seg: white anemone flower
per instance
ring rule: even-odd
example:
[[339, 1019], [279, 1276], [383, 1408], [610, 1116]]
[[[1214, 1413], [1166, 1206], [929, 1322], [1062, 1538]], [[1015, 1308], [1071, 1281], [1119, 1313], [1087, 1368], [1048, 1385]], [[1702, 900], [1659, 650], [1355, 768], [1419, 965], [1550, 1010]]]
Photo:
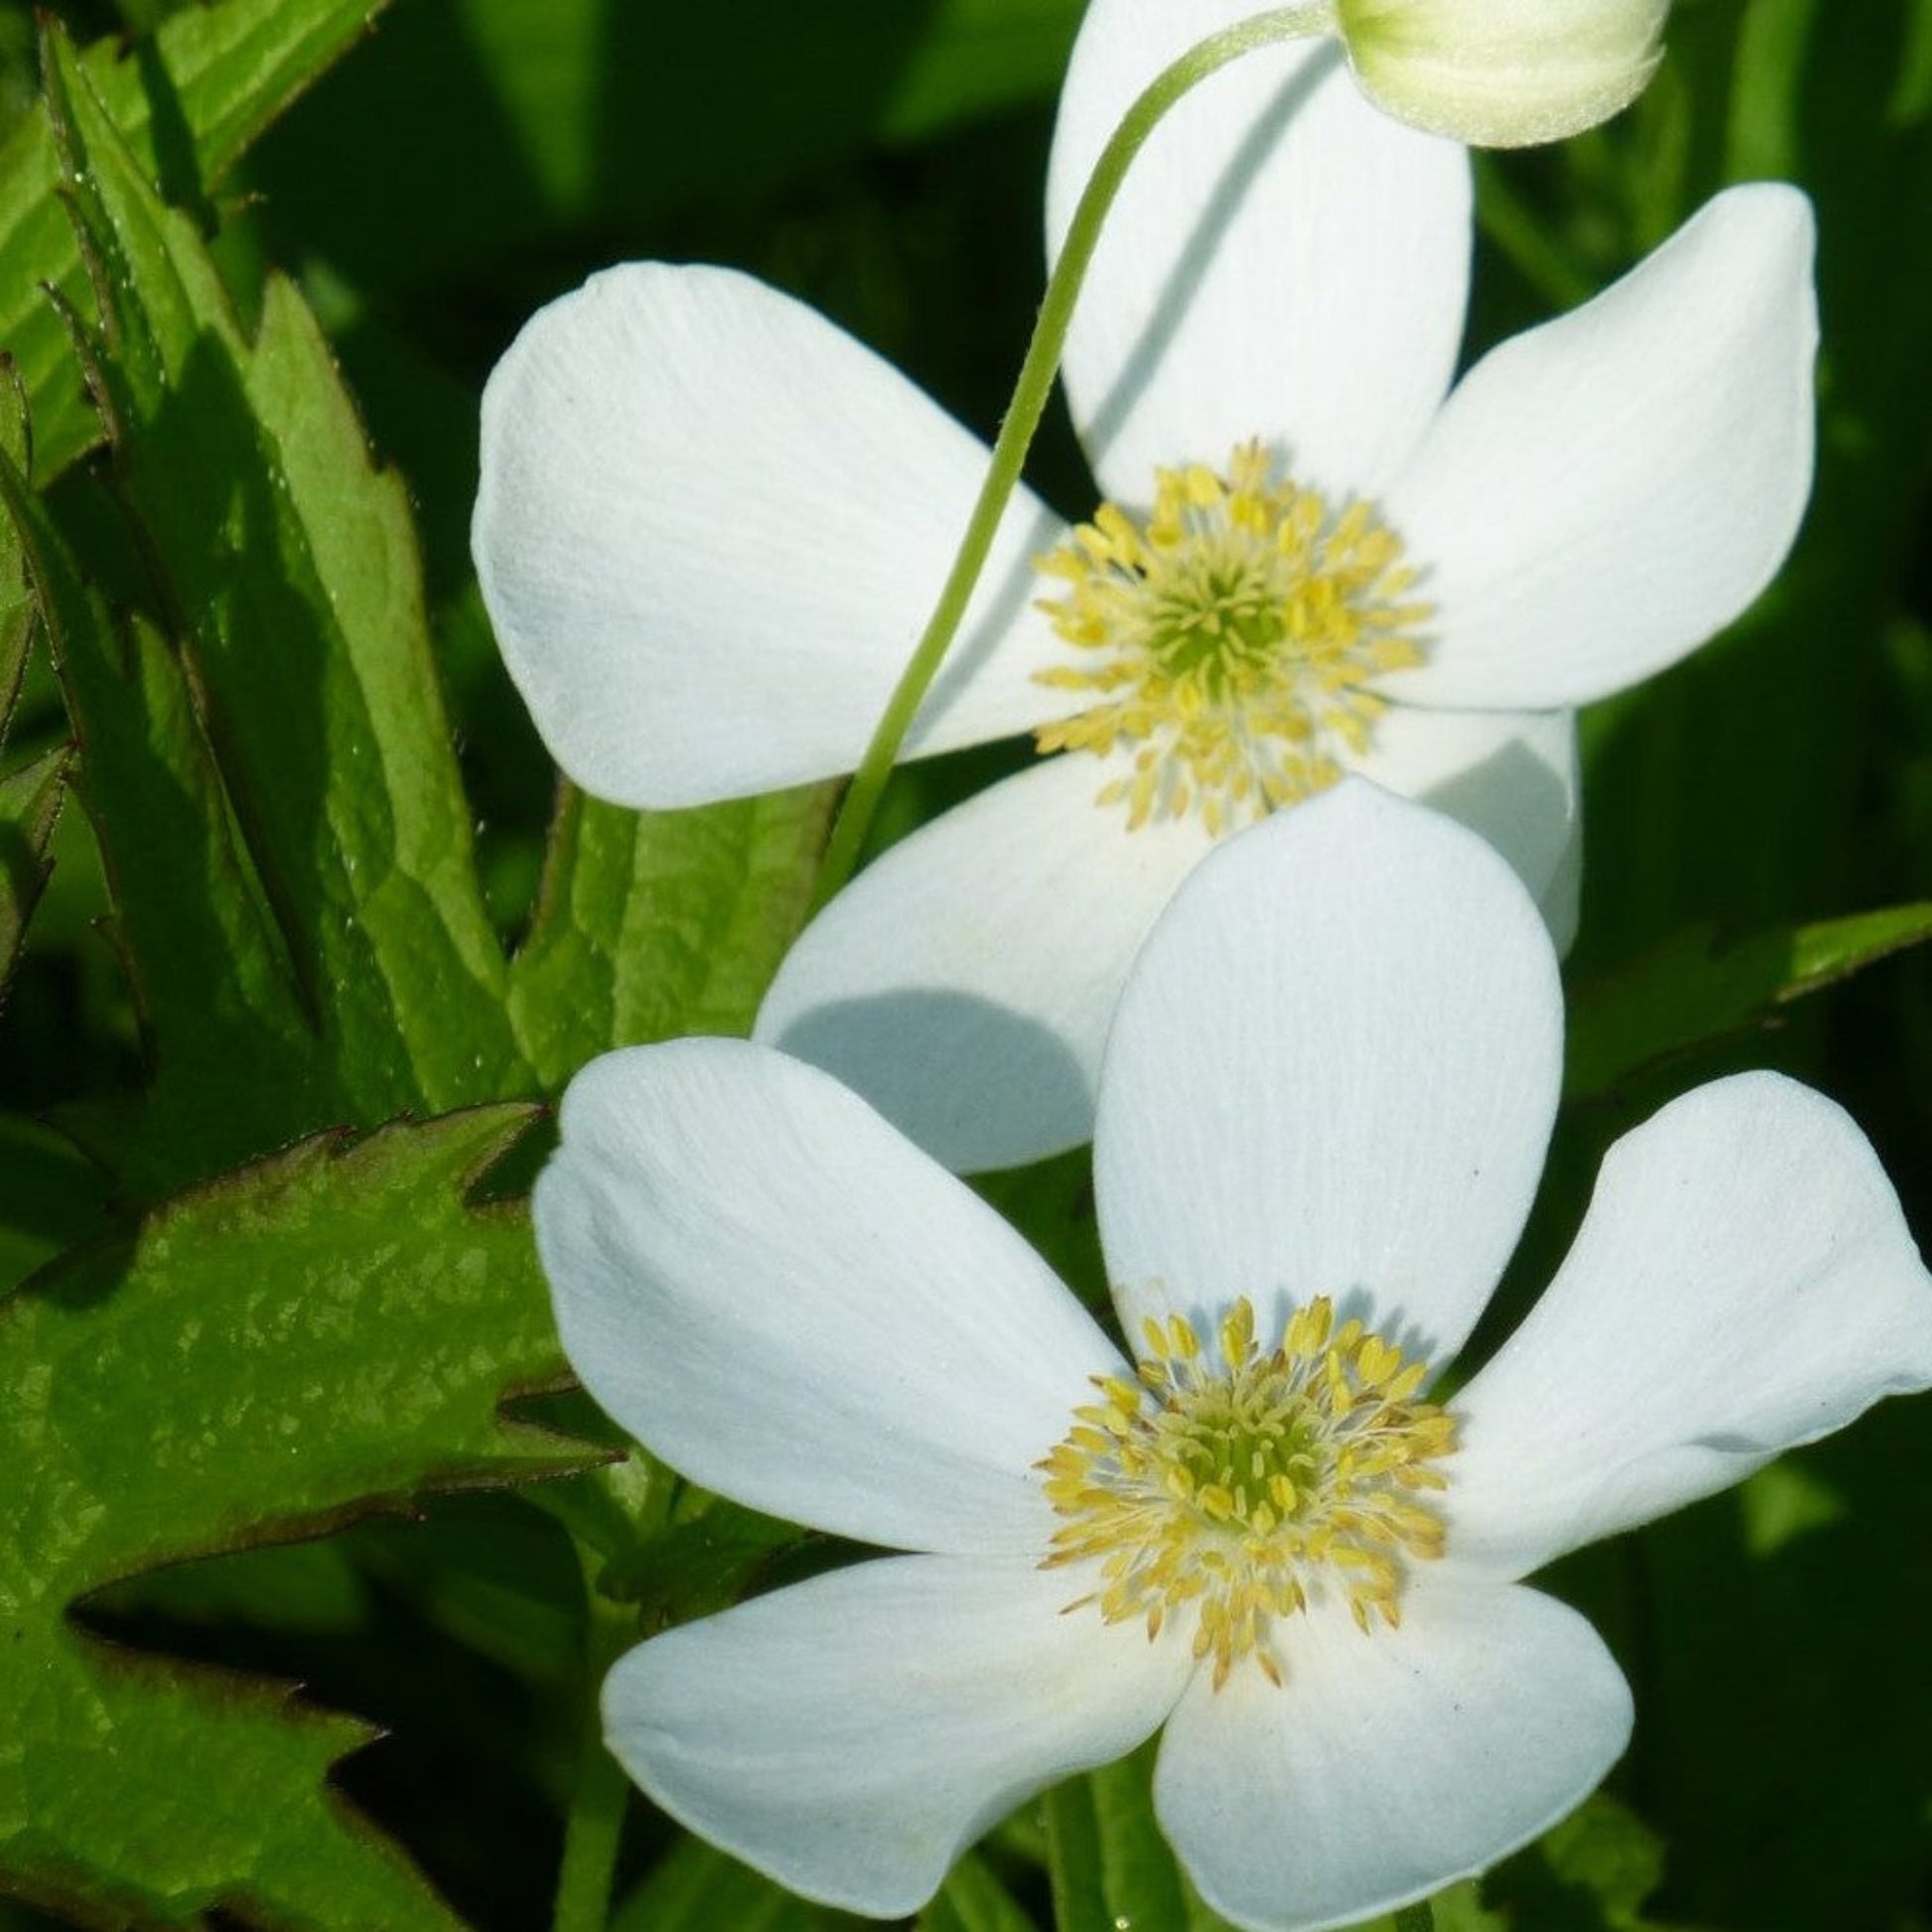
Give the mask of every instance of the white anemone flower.
[[653, 1638], [617, 1663], [604, 1696], [609, 1744], [649, 1796], [688, 1827], [804, 1894], [875, 1916], [912, 1912], [974, 1837], [1047, 1783], [1119, 1756], [1165, 1725], [1153, 1787], [1160, 1824], [1205, 1898], [1243, 1927], [1330, 1927], [1421, 1897], [1534, 1838], [1588, 1793], [1625, 1746], [1632, 1709], [1623, 1676], [1582, 1616], [1518, 1581], [1560, 1555], [1716, 1491], [1895, 1392], [1932, 1385], [1932, 1288], [1872, 1150], [1832, 1101], [1772, 1073], [1728, 1077], [1675, 1101], [1611, 1149], [1573, 1250], [1531, 1315], [1459, 1392], [1439, 1407], [1430, 1384], [1468, 1334], [1525, 1224], [1558, 1099], [1563, 1014], [1553, 947], [1523, 888], [1485, 844], [1446, 819], [1352, 781], [1226, 844], [1181, 889], [1130, 977], [1102, 1070], [1094, 1161], [1099, 1228], [1114, 1304], [1138, 1373], [1031, 1249], [977, 1197], [821, 1070], [752, 1042], [698, 1038], [617, 1052], [586, 1067], [563, 1101], [561, 1146], [535, 1189], [536, 1233], [569, 1356], [594, 1397], [675, 1468], [754, 1507], [902, 1554], [855, 1564]]
[[[1258, 52], [1203, 82], [1159, 128], [1126, 181], [1074, 318], [1063, 364], [1071, 415], [1108, 502], [1073, 530], [1024, 490], [1011, 508], [958, 641], [906, 739], [910, 757], [1034, 731], [1043, 757], [908, 837], [861, 874], [808, 927], [768, 994], [757, 1035], [830, 1069], [955, 1170], [1016, 1166], [1090, 1138], [1099, 1052], [1129, 962], [1163, 904], [1221, 833], [1353, 771], [1455, 815], [1497, 845], [1568, 937], [1577, 894], [1577, 779], [1571, 707], [1632, 684], [1683, 656], [1744, 609], [1786, 555], [1811, 484], [1816, 323], [1809, 203], [1781, 185], [1728, 190], [1607, 293], [1492, 350], [1449, 390], [1463, 323], [1471, 227], [1466, 153], [1370, 108], [1329, 44]], [[733, 271], [645, 263], [607, 271], [530, 321], [486, 388], [474, 553], [504, 658], [552, 754], [588, 791], [637, 807], [689, 806], [851, 770], [938, 595], [986, 471], [987, 450], [887, 364], [806, 307]], [[1246, 0], [1096, 0], [1071, 60], [1050, 165], [1047, 224], [1055, 246], [1106, 137], [1144, 81], [1202, 35], [1241, 16]]]

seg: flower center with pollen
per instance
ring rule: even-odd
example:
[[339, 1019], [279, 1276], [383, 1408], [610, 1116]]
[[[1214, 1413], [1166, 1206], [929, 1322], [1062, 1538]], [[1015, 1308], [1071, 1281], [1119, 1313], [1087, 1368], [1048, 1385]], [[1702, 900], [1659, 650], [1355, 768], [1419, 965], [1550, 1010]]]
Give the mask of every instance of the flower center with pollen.
[[1098, 1562], [1100, 1587], [1066, 1608], [1096, 1604], [1108, 1622], [1143, 1618], [1152, 1639], [1172, 1616], [1194, 1614], [1193, 1655], [1213, 1658], [1216, 1690], [1239, 1659], [1251, 1656], [1274, 1683], [1282, 1680], [1266, 1638], [1268, 1623], [1336, 1595], [1363, 1631], [1400, 1622], [1400, 1596], [1409, 1563], [1443, 1555], [1445, 1525], [1425, 1498], [1448, 1487], [1436, 1464], [1454, 1449], [1454, 1418], [1415, 1396], [1427, 1372], [1353, 1318], [1337, 1324], [1330, 1300], [1321, 1297], [1295, 1312], [1272, 1353], [1256, 1347], [1252, 1306], [1241, 1299], [1221, 1324], [1217, 1361], [1180, 1315], [1145, 1324], [1150, 1351], [1137, 1377], [1095, 1377], [1101, 1400], [1077, 1410], [1069, 1435], [1039, 1463], [1048, 1500], [1062, 1519], [1042, 1568]]
[[1257, 442], [1236, 447], [1223, 477], [1202, 466], [1159, 471], [1154, 508], [1142, 526], [1111, 502], [1035, 567], [1068, 588], [1038, 605], [1080, 659], [1035, 673], [1045, 685], [1094, 695], [1091, 707], [1035, 732], [1038, 751], [1127, 752], [1131, 762], [1098, 793], [1101, 803], [1125, 803], [1131, 827], [1196, 810], [1211, 835], [1317, 792], [1340, 778], [1342, 752], [1365, 753], [1386, 702], [1368, 686], [1378, 675], [1423, 664], [1427, 647], [1418, 634], [1434, 610], [1411, 596], [1418, 574], [1403, 561], [1403, 544], [1370, 503], [1356, 500], [1334, 507], [1318, 492], [1274, 477], [1275, 464]]

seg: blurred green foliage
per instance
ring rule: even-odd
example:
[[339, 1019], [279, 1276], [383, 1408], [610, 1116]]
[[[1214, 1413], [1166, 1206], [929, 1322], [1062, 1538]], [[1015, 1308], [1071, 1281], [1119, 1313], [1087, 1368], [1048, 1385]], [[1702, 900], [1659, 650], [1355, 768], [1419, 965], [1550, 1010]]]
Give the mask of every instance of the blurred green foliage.
[[[0, 1619], [30, 1633], [43, 1753], [80, 1736], [64, 1697], [111, 1714], [112, 1745], [78, 1769], [16, 1777], [28, 1726], [0, 1735], [0, 1880], [77, 1922], [513, 1927], [543, 1922], [586, 1721], [584, 1548], [630, 1551], [618, 1596], [661, 1617], [823, 1560], [633, 1465], [486, 1498], [431, 1495], [509, 1451], [475, 1437], [502, 1397], [556, 1370], [539, 1285], [511, 1210], [466, 1200], [472, 1160], [510, 1117], [449, 1110], [552, 1096], [583, 1058], [617, 1041], [743, 1027], [802, 908], [828, 801], [816, 792], [661, 820], [563, 796], [494, 658], [466, 554], [482, 379], [528, 312], [613, 259], [655, 256], [742, 264], [844, 321], [982, 432], [998, 422], [1040, 286], [1038, 203], [1053, 90], [1079, 14], [1075, 0], [753, 0], [726, 10], [639, 0], [73, 0], [53, 10], [86, 44], [44, 105], [31, 9], [0, 3], [0, 321], [32, 426], [0, 387], [0, 1284], [52, 1265], [0, 1311], [11, 1410]], [[1919, 1231], [1932, 1230], [1932, 976], [1920, 951], [1932, 889], [1932, 0], [1678, 0], [1665, 72], [1631, 114], [1559, 150], [1486, 159], [1470, 353], [1600, 287], [1729, 180], [1793, 178], [1818, 204], [1825, 353], [1818, 489], [1791, 566], [1729, 637], [1586, 720], [1589, 836], [1567, 1115], [1538, 1216], [1491, 1332], [1548, 1278], [1609, 1139], [1669, 1095], [1733, 1064], [1775, 1062], [1842, 1098], [1873, 1135]], [[1564, 1563], [1552, 1582], [1604, 1629], [1637, 1688], [1639, 1733], [1606, 1798], [1437, 1910], [1443, 1931], [1898, 1932], [1932, 1923], [1932, 1542], [1923, 1519], [1932, 1420], [1903, 1404], [1678, 1519]], [[1013, 1820], [926, 1912], [921, 1932], [1017, 1932], [1028, 1923], [1212, 1927], [1147, 1826], [1146, 1764], [1133, 1759]], [[832, 1926], [634, 1802], [616, 1925]], [[987, 1187], [1085, 1290], [1098, 1288], [1084, 1167], [1067, 1161]], [[199, 1368], [145, 1382], [124, 1335], [188, 1330], [262, 1293], [278, 1312], [276, 1372], [224, 1342]], [[998, 749], [900, 774], [888, 819], [902, 830], [1001, 766]], [[437, 1411], [382, 1396], [470, 1321], [483, 1339]], [[226, 1486], [174, 1481], [165, 1449], [207, 1407]], [[1090, 485], [1057, 420], [1032, 466], [1044, 494], [1077, 512]], [[207, 1862], [184, 1872], [165, 1823], [186, 1778], [207, 1811]], [[286, 1143], [406, 1113], [442, 1117], [335, 1157]], [[300, 1424], [320, 1399], [361, 1422], [319, 1462]], [[258, 1686], [207, 1696], [207, 1665], [310, 1685], [311, 1705]], [[35, 1503], [109, 1540], [65, 1567]], [[491, 1264], [442, 1281], [436, 1241], [480, 1242]], [[550, 1418], [601, 1441], [586, 1405]]]

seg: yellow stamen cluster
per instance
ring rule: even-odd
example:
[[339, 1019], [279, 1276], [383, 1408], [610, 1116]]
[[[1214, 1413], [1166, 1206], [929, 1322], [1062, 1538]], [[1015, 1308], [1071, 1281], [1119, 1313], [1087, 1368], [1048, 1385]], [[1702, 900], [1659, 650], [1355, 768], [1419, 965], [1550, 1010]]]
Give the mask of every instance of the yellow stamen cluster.
[[1158, 472], [1155, 505], [1144, 528], [1110, 502], [1035, 567], [1068, 588], [1039, 606], [1086, 660], [1037, 672], [1042, 684], [1095, 694], [1093, 707], [1035, 733], [1038, 751], [1132, 752], [1131, 767], [1099, 792], [1101, 803], [1125, 802], [1131, 827], [1196, 810], [1212, 835], [1324, 789], [1342, 774], [1337, 750], [1366, 751], [1385, 702], [1366, 686], [1379, 674], [1420, 665], [1427, 652], [1417, 634], [1433, 608], [1410, 597], [1417, 573], [1403, 563], [1403, 544], [1366, 501], [1333, 508], [1320, 493], [1274, 478], [1272, 460], [1257, 442], [1235, 448], [1225, 478], [1202, 466]]
[[1454, 1420], [1439, 1407], [1414, 1399], [1427, 1371], [1352, 1318], [1338, 1324], [1325, 1296], [1295, 1312], [1272, 1353], [1257, 1349], [1252, 1306], [1241, 1299], [1221, 1324], [1217, 1361], [1181, 1316], [1145, 1324], [1149, 1350], [1137, 1377], [1094, 1378], [1101, 1399], [1076, 1411], [1073, 1429], [1040, 1464], [1048, 1498], [1063, 1522], [1042, 1568], [1099, 1562], [1101, 1587], [1066, 1607], [1096, 1603], [1107, 1621], [1144, 1619], [1151, 1639], [1180, 1613], [1194, 1614], [1193, 1654], [1213, 1658], [1216, 1690], [1240, 1658], [1251, 1656], [1273, 1682], [1282, 1681], [1266, 1637], [1269, 1618], [1293, 1614], [1329, 1589], [1341, 1592], [1361, 1630], [1398, 1623], [1407, 1562], [1441, 1557], [1446, 1536], [1440, 1515], [1421, 1498], [1448, 1486], [1436, 1463], [1454, 1449]]

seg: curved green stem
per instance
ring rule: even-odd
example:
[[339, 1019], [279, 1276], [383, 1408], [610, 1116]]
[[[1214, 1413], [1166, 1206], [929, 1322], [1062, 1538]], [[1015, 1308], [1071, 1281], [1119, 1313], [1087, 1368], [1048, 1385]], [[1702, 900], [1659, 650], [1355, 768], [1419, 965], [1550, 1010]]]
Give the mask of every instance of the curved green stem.
[[1046, 288], [1022, 370], [993, 451], [991, 465], [954, 562], [933, 613], [885, 710], [852, 780], [824, 857], [814, 896], [814, 911], [848, 881], [901, 743], [960, 625], [1049, 397], [1077, 297], [1108, 214], [1131, 164], [1165, 114], [1201, 80], [1257, 48], [1318, 35], [1334, 27], [1334, 0], [1311, 0], [1306, 4], [1275, 8], [1201, 41], [1160, 74], [1133, 103], [1104, 149], [1078, 204]]

